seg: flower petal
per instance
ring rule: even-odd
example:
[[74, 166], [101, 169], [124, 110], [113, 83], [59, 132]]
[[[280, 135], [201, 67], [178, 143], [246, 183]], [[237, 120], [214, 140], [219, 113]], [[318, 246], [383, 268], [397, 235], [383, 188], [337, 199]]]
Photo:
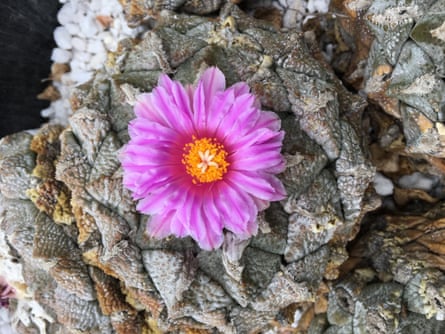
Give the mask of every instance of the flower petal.
[[263, 200], [274, 201], [281, 200], [286, 197], [286, 192], [282, 184], [275, 176], [265, 173], [254, 173], [246, 171], [230, 171], [229, 179], [239, 187], [253, 196]]
[[184, 220], [179, 214], [178, 210], [176, 210], [174, 216], [172, 217], [171, 224], [171, 231], [176, 237], [180, 237], [181, 238], [187, 236], [188, 234], [184, 224]]
[[203, 209], [206, 216], [211, 223], [210, 226], [212, 230], [214, 233], [218, 233], [222, 231], [224, 226], [223, 221], [221, 214], [217, 209], [214, 202], [215, 202], [213, 191], [209, 191], [205, 198], [203, 205]]
[[172, 211], [168, 211], [170, 212], [150, 216], [147, 221], [147, 232], [150, 237], [161, 238], [165, 238], [171, 234], [170, 221], [171, 223], [171, 216], [175, 213]]
[[205, 130], [208, 132], [203, 135], [209, 135], [214, 137], [218, 137], [222, 138], [223, 135], [218, 136], [217, 131], [222, 121], [226, 116], [232, 106], [235, 98], [235, 94], [234, 89], [229, 88], [225, 91], [215, 95], [215, 97], [211, 106], [207, 111], [207, 120], [206, 129], [201, 129], [201, 131]]
[[239, 136], [249, 130], [250, 130], [253, 124], [249, 125], [248, 118], [255, 117], [258, 111], [252, 107], [254, 101], [254, 97], [250, 94], [246, 94], [236, 97], [230, 109], [222, 119], [218, 128], [218, 135], [224, 138], [230, 136]]
[[264, 127], [274, 131], [278, 131], [281, 127], [281, 121], [277, 114], [274, 113], [269, 111], [262, 111], [259, 117], [255, 126], [259, 128]]
[[206, 102], [205, 107], [207, 110], [210, 106], [212, 100], [216, 93], [225, 90], [225, 77], [223, 73], [216, 67], [209, 67], [202, 75], [200, 81], [202, 83], [204, 90], [204, 95], [206, 98]]
[[193, 119], [195, 127], [198, 131], [202, 131], [206, 129], [209, 115], [208, 112], [210, 109], [218, 92], [223, 92], [225, 88], [225, 78], [222, 72], [217, 67], [209, 67], [202, 75], [195, 89], [193, 97]]
[[285, 161], [284, 159], [278, 150], [266, 150], [260, 145], [254, 145], [239, 151], [237, 151], [231, 155], [231, 161], [233, 161], [231, 167], [232, 170], [245, 171], [257, 171], [279, 173], [283, 171], [285, 167]]
[[[176, 142], [179, 136], [178, 132], [174, 129], [165, 126], [157, 122], [143, 119], [137, 118], [130, 122], [128, 128], [131, 138], [141, 137], [149, 139], [163, 140], [168, 141]], [[132, 144], [132, 142], [129, 143]]]
[[218, 229], [213, 226], [215, 222], [210, 217], [206, 215], [204, 208], [207, 203], [204, 203], [205, 199], [201, 197], [195, 197], [196, 201], [194, 211], [195, 214], [191, 222], [190, 229], [190, 234], [198, 243], [201, 248], [205, 250], [211, 250], [220, 246], [223, 242], [223, 238], [222, 229]]
[[158, 189], [157, 189], [156, 193], [150, 195], [146, 195], [142, 200], [140, 200], [137, 206], [137, 210], [143, 213], [150, 214], [157, 214], [163, 211], [167, 211], [164, 209], [171, 207], [170, 203], [172, 198], [175, 197], [175, 188], [172, 184], [168, 184]]
[[[164, 87], [160, 87], [152, 91], [152, 96], [151, 100], [155, 109], [160, 111], [160, 115], [162, 119], [162, 123], [171, 128], [183, 134], [191, 134], [193, 129], [193, 124], [191, 118], [191, 113], [189, 105], [187, 105], [187, 102], [180, 100], [181, 106], [177, 106], [177, 102], [174, 98], [173, 91], [166, 90]], [[172, 83], [169, 87], [170, 89], [175, 85]], [[181, 97], [185, 99], [185, 96]]]
[[159, 85], [149, 93], [142, 94], [138, 96], [134, 109], [136, 116], [142, 119], [158, 123], [164, 126], [175, 130], [181, 133], [190, 133], [193, 128], [190, 99], [184, 87], [179, 83], [171, 80], [167, 75], [164, 74], [159, 77]]
[[229, 87], [228, 90], [231, 89], [234, 91], [236, 97], [237, 96], [238, 96], [250, 93], [250, 87], [244, 82], [238, 82]]
[[215, 201], [215, 206], [224, 218], [224, 226], [236, 234], [243, 234], [247, 233], [247, 222], [252, 219], [255, 219], [257, 213], [256, 206], [251, 197], [246, 194], [242, 191], [237, 191], [235, 187], [223, 181], [219, 182], [219, 190], [217, 193], [217, 198]]

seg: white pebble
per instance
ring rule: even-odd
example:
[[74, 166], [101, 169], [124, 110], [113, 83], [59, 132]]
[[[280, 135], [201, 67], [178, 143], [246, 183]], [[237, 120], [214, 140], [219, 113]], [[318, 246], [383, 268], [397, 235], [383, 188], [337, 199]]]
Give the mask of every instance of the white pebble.
[[90, 10], [91, 10], [96, 13], [100, 11], [103, 5], [100, 1], [92, 1], [90, 5]]
[[90, 62], [89, 64], [92, 69], [96, 70], [102, 68], [105, 62], [107, 57], [106, 53], [99, 53], [97, 54], [96, 54], [92, 57]]
[[[42, 115], [50, 118], [50, 122], [58, 122], [66, 125], [67, 117], [71, 112], [69, 99], [75, 86], [90, 80], [95, 70], [102, 68], [106, 62], [109, 51], [115, 51], [121, 39], [134, 36], [145, 28], [132, 29], [128, 27], [125, 21], [122, 7], [118, 0], [58, 0], [63, 4], [57, 16], [58, 20], [62, 26], [57, 28], [54, 32], [54, 38], [58, 46], [53, 52], [51, 58], [55, 62], [68, 63], [70, 67], [70, 72], [63, 74], [59, 82], [53, 82], [61, 94], [61, 99], [52, 102], [49, 108], [42, 111]], [[109, 16], [113, 18], [113, 22], [107, 31], [97, 20], [97, 15]]]
[[8, 308], [5, 307], [3, 308], [4, 307], [0, 308], [0, 332], [4, 334], [13, 334], [16, 332], [12, 329], [11, 325], [11, 321], [9, 318]]
[[96, 23], [93, 19], [93, 18], [89, 16], [84, 16], [80, 23], [80, 34], [82, 37], [91, 38], [97, 34], [98, 30]]
[[77, 70], [77, 71], [70, 72], [70, 79], [78, 84], [81, 84], [86, 82], [91, 79], [93, 74], [92, 72], [84, 71]]
[[373, 183], [375, 189], [378, 195], [383, 196], [387, 196], [392, 194], [394, 189], [394, 186], [391, 180], [387, 178], [380, 173], [376, 173]]
[[77, 59], [80, 62], [85, 63], [85, 68], [89, 67], [88, 66], [87, 64], [90, 62], [91, 58], [91, 54], [87, 52], [78, 52], [76, 51], [73, 56], [73, 58]]
[[68, 23], [64, 25], [65, 27], [72, 36], [77, 35], [79, 35], [80, 31], [79, 25], [75, 23]]
[[95, 54], [107, 52], [105, 50], [105, 48], [101, 40], [97, 39], [90, 39], [88, 42], [87, 48], [87, 52]]
[[71, 36], [65, 27], [61, 26], [60, 26], [55, 29], [54, 34], [54, 39], [57, 45], [61, 48], [67, 50], [71, 49], [72, 45], [71, 44]]
[[427, 191], [431, 190], [435, 182], [434, 178], [428, 176], [419, 172], [415, 172], [415, 173], [409, 175], [405, 175], [399, 178], [398, 183], [400, 187], [408, 189], [412, 188], [419, 189]]
[[73, 54], [73, 58], [71, 62], [70, 63], [71, 72], [76, 72], [77, 70], [82, 71], [84, 71], [86, 68], [86, 63], [80, 60], [74, 55]]
[[62, 25], [66, 25], [71, 22], [73, 22], [73, 18], [75, 13], [75, 10], [72, 4], [73, 3], [67, 3], [60, 9], [57, 15], [57, 19], [60, 24]]
[[85, 40], [78, 37], [73, 37], [72, 40], [72, 44], [73, 48], [79, 51], [86, 51], [86, 47], [87, 47]]
[[110, 32], [106, 31], [105, 31], [100, 34], [99, 33], [99, 37], [103, 42], [107, 50], [114, 52], [117, 48], [118, 42], [112, 35]]
[[308, 12], [313, 13], [317, 12], [320, 13], [327, 13], [328, 11], [330, 0], [309, 0], [307, 4]]
[[70, 61], [71, 57], [71, 52], [63, 49], [57, 48], [53, 49], [51, 59], [51, 60], [56, 63], [67, 63]]

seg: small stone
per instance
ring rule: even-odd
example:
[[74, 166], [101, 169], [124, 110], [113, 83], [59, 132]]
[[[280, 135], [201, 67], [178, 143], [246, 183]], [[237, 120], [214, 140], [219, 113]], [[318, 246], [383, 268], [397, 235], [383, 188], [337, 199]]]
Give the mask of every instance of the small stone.
[[60, 24], [62, 25], [66, 25], [69, 23], [73, 22], [73, 16], [75, 12], [74, 8], [72, 4], [73, 3], [68, 3], [62, 7], [59, 11], [57, 15], [57, 19]]
[[77, 35], [79, 35], [80, 31], [80, 28], [78, 24], [69, 22], [71, 23], [64, 24], [65, 27], [72, 36]]
[[96, 69], [100, 69], [104, 64], [106, 60], [106, 54], [104, 53], [98, 53], [94, 55], [93, 55], [89, 64], [91, 68]]
[[84, 83], [88, 81], [92, 78], [93, 73], [88, 71], [83, 71], [77, 70], [79, 71], [71, 72], [70, 75], [71, 80], [80, 84]]
[[62, 27], [57, 27], [54, 32], [54, 39], [56, 43], [59, 47], [63, 49], [68, 50], [72, 48], [71, 40], [71, 36], [68, 31], [65, 27], [61, 26]]
[[88, 41], [87, 48], [87, 52], [95, 54], [103, 53], [107, 52], [105, 50], [105, 48], [101, 40], [97, 39], [91, 39]]
[[78, 37], [73, 37], [72, 40], [72, 44], [73, 48], [79, 51], [85, 51], [87, 46], [85, 40]]
[[70, 62], [71, 57], [71, 53], [70, 51], [59, 48], [56, 48], [52, 50], [51, 60], [56, 63], [61, 63], [61, 64]]
[[387, 196], [393, 194], [394, 188], [394, 186], [391, 180], [387, 178], [380, 173], [376, 173], [373, 183], [375, 189], [377, 193], [378, 194], [382, 196]]
[[404, 188], [414, 188], [423, 190], [428, 191], [432, 188], [435, 182], [433, 178], [421, 173], [417, 172], [414, 173], [409, 175], [405, 175], [401, 177], [400, 178], [398, 182], [401, 187]]
[[98, 30], [93, 18], [89, 16], [86, 16], [81, 20], [80, 25], [81, 34], [84, 37], [88, 38], [92, 38], [97, 34]]

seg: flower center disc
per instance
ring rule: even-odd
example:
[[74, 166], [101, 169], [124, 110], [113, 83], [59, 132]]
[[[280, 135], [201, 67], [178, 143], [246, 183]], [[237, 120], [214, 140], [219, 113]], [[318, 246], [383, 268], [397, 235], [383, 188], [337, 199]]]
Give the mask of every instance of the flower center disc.
[[182, 162], [185, 165], [187, 173], [193, 177], [193, 183], [207, 183], [219, 180], [221, 180], [223, 176], [227, 171], [229, 164], [226, 160], [227, 153], [223, 145], [219, 143], [216, 139], [206, 137], [198, 139], [193, 136], [193, 141], [184, 145], [184, 152]]

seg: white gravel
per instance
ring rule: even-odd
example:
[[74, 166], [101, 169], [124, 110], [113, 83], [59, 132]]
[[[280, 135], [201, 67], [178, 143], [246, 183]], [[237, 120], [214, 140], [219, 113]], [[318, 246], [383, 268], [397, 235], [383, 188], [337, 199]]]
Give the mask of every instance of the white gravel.
[[400, 177], [398, 181], [399, 186], [406, 189], [418, 189], [426, 191], [430, 191], [437, 182], [437, 177], [431, 176], [418, 172], [414, 172], [414, 173]]
[[71, 111], [69, 101], [73, 88], [91, 79], [94, 72], [102, 67], [107, 58], [107, 53], [116, 51], [119, 40], [129, 37], [135, 37], [142, 29], [130, 29], [124, 19], [122, 8], [117, 0], [59, 0], [63, 5], [56, 16], [61, 25], [54, 30], [54, 37], [57, 47], [52, 51], [51, 60], [55, 63], [69, 64], [71, 71], [63, 75], [60, 80], [52, 82], [62, 95], [60, 99], [51, 103], [49, 107], [41, 112], [42, 116], [49, 118], [50, 122], [66, 124]]
[[385, 196], [392, 195], [394, 190], [394, 186], [391, 180], [383, 175], [383, 174], [377, 172], [374, 179], [373, 184], [377, 194], [381, 196]]

